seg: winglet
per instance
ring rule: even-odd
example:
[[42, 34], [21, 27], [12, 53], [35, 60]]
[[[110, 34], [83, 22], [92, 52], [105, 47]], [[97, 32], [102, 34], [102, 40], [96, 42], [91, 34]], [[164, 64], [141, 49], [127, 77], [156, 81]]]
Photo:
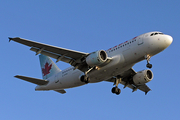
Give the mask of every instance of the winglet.
[[9, 42], [14, 38], [8, 37], [9, 38]]
[[151, 89], [147, 91], [146, 90], [145, 94], [146, 96], [148, 92], [153, 90], [151, 90]]

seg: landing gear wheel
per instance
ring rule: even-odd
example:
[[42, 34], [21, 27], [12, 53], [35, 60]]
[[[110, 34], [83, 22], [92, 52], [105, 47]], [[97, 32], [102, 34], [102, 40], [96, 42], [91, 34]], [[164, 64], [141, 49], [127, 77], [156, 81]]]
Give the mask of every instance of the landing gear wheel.
[[116, 94], [117, 95], [118, 95], [122, 92], [121, 91], [118, 87], [118, 90]]
[[80, 81], [83, 82], [85, 82], [84, 78], [85, 76], [84, 75], [80, 77]]
[[113, 87], [111, 91], [113, 91], [111, 92], [117, 95], [118, 95], [122, 92], [121, 91], [118, 87]]
[[85, 82], [86, 84], [90, 82], [90, 81], [89, 77], [88, 77], [84, 75], [82, 76], [81, 76], [80, 80], [82, 81], [80, 82]]
[[145, 66], [148, 68], [152, 68], [152, 64], [149, 63]]
[[151, 56], [149, 55], [145, 55], [145, 59], [147, 60], [147, 64], [146, 67], [148, 68], [152, 68], [152, 64], [149, 63], [150, 61]]
[[88, 76], [85, 80], [85, 82], [86, 84], [90, 82], [90, 80]]
[[115, 93], [115, 91], [116, 87], [113, 87], [111, 91], [113, 92], [111, 93]]

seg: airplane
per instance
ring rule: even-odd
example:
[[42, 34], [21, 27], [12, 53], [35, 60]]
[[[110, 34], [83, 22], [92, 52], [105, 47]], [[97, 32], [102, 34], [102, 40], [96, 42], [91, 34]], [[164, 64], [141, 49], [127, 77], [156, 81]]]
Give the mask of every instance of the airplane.
[[[35, 88], [36, 91], [44, 91], [53, 90], [62, 94], [66, 93], [65, 89], [86, 85], [88, 83], [95, 83], [105, 81], [112, 82], [114, 86], [110, 91], [118, 96], [122, 91], [118, 88], [119, 83], [120, 84], [124, 85], [124, 88], [129, 87], [133, 92], [139, 90], [143, 91], [146, 95], [151, 89], [145, 84], [149, 82], [153, 79], [153, 73], [149, 68], [152, 68], [152, 64], [150, 64], [150, 58], [155, 55], [161, 52], [165, 49], [172, 43], [173, 39], [171, 36], [157, 31], [153, 31], [155, 32], [150, 32], [140, 35], [113, 47], [106, 50], [100, 50], [90, 53], [81, 52], [54, 46], [41, 43], [17, 37], [13, 38], [9, 38], [9, 43], [11, 40], [30, 47], [30, 50], [35, 52], [39, 56], [43, 79], [34, 78], [20, 75], [13, 76], [15, 77], [38, 85]], [[142, 60], [146, 60], [147, 62], [146, 66], [148, 69], [137, 72], [132, 68], [134, 65]], [[60, 70], [54, 62], [49, 57], [56, 59], [56, 63], [60, 61], [66, 62], [72, 66], [64, 70]]]

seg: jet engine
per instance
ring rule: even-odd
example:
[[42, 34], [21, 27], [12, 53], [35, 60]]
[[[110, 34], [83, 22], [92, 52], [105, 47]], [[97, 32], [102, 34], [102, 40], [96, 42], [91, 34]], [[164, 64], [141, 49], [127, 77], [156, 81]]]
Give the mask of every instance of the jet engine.
[[104, 50], [100, 50], [95, 52], [94, 52], [87, 56], [86, 61], [86, 63], [90, 66], [97, 66], [101, 65], [107, 61], [107, 57], [108, 57], [106, 52]]
[[135, 85], [141, 85], [146, 83], [152, 80], [153, 78], [153, 74], [151, 70], [144, 70], [139, 72], [133, 76], [133, 81]]

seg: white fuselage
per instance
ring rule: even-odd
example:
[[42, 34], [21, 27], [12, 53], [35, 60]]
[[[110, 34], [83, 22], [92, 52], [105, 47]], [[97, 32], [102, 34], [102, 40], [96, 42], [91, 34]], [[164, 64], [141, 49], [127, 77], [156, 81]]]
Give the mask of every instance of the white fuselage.
[[[108, 79], [118, 75], [123, 72], [131, 68], [135, 64], [140, 61], [144, 60], [146, 55], [153, 56], [162, 51], [169, 46], [172, 42], [172, 37], [168, 35], [163, 34], [159, 34], [151, 35], [154, 33], [160, 33], [158, 32], [150, 32], [141, 35], [130, 40], [120, 44], [107, 50], [106, 49], [107, 56], [111, 58], [111, 62], [102, 67], [100, 67], [96, 70], [94, 70], [88, 73], [88, 77], [90, 78], [90, 83], [100, 82]], [[49, 78], [48, 79], [49, 83], [47, 85], [39, 86], [36, 87], [36, 90], [54, 90], [65, 89], [80, 86], [85, 84], [86, 83], [80, 81], [80, 76], [84, 74], [83, 72], [77, 69], [74, 70], [74, 67], [70, 67], [66, 69]]]

